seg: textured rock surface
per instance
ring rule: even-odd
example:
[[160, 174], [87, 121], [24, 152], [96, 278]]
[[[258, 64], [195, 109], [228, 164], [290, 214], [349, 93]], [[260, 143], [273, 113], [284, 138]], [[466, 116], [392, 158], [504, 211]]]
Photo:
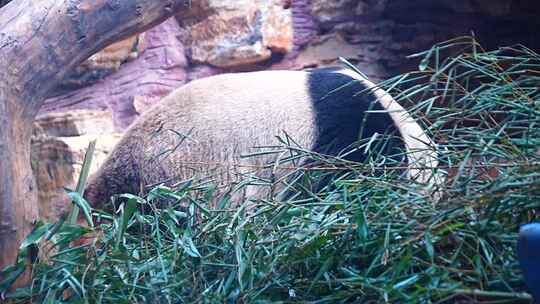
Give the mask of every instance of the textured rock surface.
[[44, 134], [48, 136], [65, 137], [71, 137], [85, 135], [98, 135], [107, 134], [114, 131], [114, 127], [111, 112], [107, 111], [100, 111], [80, 110], [78, 111], [59, 113], [51, 113], [43, 115], [35, 121], [35, 128], [39, 130]]
[[[33, 160], [32, 165], [39, 190], [38, 194], [40, 203], [39, 212], [41, 218], [56, 219], [67, 206], [61, 205], [61, 199], [66, 193], [65, 188], [74, 189], [81, 170], [85, 152], [88, 144], [97, 137], [88, 135], [76, 137], [41, 137], [32, 139], [32, 150]], [[91, 170], [94, 172], [103, 162], [108, 154], [120, 138], [122, 133], [112, 133], [99, 136], [95, 152]]]
[[291, 51], [293, 47], [293, 30], [291, 10], [287, 8], [281, 0], [249, 0], [229, 1], [208, 0], [197, 2], [193, 8], [186, 14], [178, 16], [185, 34], [182, 40], [188, 48], [193, 62], [198, 63], [205, 63], [222, 68], [232, 68], [265, 61], [271, 58], [274, 53], [286, 53]]
[[59, 86], [58, 90], [68, 91], [80, 88], [99, 81], [103, 78], [118, 71], [120, 65], [130, 60], [136, 59], [145, 49], [145, 33], [143, 33], [115, 43], [107, 47], [89, 58], [67, 76]]
[[45, 115], [35, 121], [34, 134], [32, 140], [32, 165], [39, 190], [39, 198], [40, 204], [39, 213], [41, 218], [55, 219], [66, 206], [59, 205], [60, 199], [65, 193], [64, 187], [74, 189], [81, 170], [85, 152], [90, 141], [97, 139], [96, 148], [93, 159], [91, 171], [95, 171], [103, 162], [107, 154], [114, 146], [121, 136], [121, 133], [115, 133], [110, 112], [78, 111], [62, 114], [53, 114]]
[[[69, 75], [51, 95], [42, 109], [37, 125], [33, 144], [34, 166], [37, 175], [44, 217], [49, 215], [47, 210], [56, 210], [51, 203], [65, 185], [72, 186], [82, 159], [83, 151], [92, 137], [99, 137], [96, 166], [118, 137], [114, 132], [123, 130], [142, 112], [172, 90], [191, 80], [225, 72], [266, 69], [298, 69], [336, 64], [340, 55], [358, 65], [364, 73], [376, 80], [380, 80], [415, 67], [419, 62], [404, 59], [408, 55], [430, 47], [434, 43], [473, 32], [486, 49], [519, 42], [539, 51], [540, 47], [537, 30], [540, 26], [540, 2], [533, 0], [514, 1], [510, 0], [411, 0], [407, 1], [369, 0], [192, 0], [192, 9], [143, 34], [118, 43], [93, 56]], [[92, 112], [72, 112], [86, 108]]]
[[145, 51], [135, 60], [126, 62], [119, 67], [118, 71], [103, 78], [98, 81], [94, 81], [82, 88], [67, 92], [61, 88], [50, 95], [56, 95], [48, 99], [42, 108], [40, 113], [57, 112], [63, 112], [80, 109], [85, 109], [105, 111], [109, 111], [113, 114], [114, 124], [117, 130], [123, 130], [140, 114], [135, 110], [134, 103], [135, 98], [143, 99], [150, 102], [154, 102], [185, 82], [187, 78], [186, 69], [188, 65], [183, 46], [177, 38], [180, 28], [174, 19], [169, 19], [168, 21], [145, 33]]

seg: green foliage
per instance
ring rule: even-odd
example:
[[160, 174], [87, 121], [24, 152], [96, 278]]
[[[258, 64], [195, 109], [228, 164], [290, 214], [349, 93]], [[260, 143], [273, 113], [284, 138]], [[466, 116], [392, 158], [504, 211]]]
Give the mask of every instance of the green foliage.
[[[34, 264], [32, 285], [6, 295], [14, 301], [85, 303], [130, 303], [137, 302], [190, 303], [224, 303], [311, 302], [322, 303], [347, 302], [434, 302], [478, 300], [504, 302], [529, 301], [516, 260], [515, 249], [519, 225], [533, 221], [540, 211], [540, 133], [540, 56], [522, 45], [486, 52], [470, 36], [435, 45], [431, 50], [415, 55], [423, 58], [418, 71], [396, 77], [382, 84], [403, 104], [429, 127], [428, 131], [439, 144], [441, 163], [439, 170], [447, 177], [438, 192], [443, 193], [438, 201], [425, 194], [425, 187], [402, 177], [397, 171], [386, 174], [368, 175], [364, 169], [375, 164], [352, 165], [340, 159], [310, 155], [327, 169], [347, 166], [352, 172], [333, 179], [330, 186], [314, 191], [319, 180], [327, 178], [328, 170], [296, 170], [286, 182], [291, 196], [276, 195], [266, 200], [231, 202], [226, 195], [215, 204], [209, 203], [215, 194], [215, 186], [189, 181], [175, 188], [157, 186], [145, 198], [126, 194], [117, 214], [94, 211], [95, 229], [83, 228], [70, 223], [50, 224], [39, 223], [22, 248], [39, 245], [44, 257]], [[3, 271], [0, 287], [5, 289], [21, 269], [14, 266]], [[91, 230], [96, 236], [90, 244], [79, 246], [65, 245]], [[290, 151], [291, 159], [307, 153], [282, 138], [280, 149]], [[79, 205], [86, 206], [78, 196]]]

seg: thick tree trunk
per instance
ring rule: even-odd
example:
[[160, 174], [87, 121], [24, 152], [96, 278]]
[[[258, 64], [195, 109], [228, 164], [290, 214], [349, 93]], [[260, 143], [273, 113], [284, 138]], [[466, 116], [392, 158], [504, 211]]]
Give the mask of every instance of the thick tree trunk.
[[37, 216], [37, 193], [30, 165], [30, 137], [33, 120], [49, 91], [59, 83], [66, 73], [94, 53], [113, 42], [147, 29], [186, 7], [189, 1], [181, 0], [18, 0], [10, 3], [0, 9], [0, 268], [15, 261], [17, 250], [24, 236], [32, 229], [32, 225]]
[[37, 213], [35, 193], [36, 189], [32, 174], [27, 168], [30, 161], [30, 143], [28, 139], [31, 134], [31, 129], [27, 127], [33, 122], [28, 119], [24, 119], [14, 104], [5, 101], [14, 99], [3, 95], [0, 87], [0, 202], [0, 265], [4, 266], [5, 263], [15, 261], [18, 245], [24, 236], [30, 232], [32, 224], [37, 217]]

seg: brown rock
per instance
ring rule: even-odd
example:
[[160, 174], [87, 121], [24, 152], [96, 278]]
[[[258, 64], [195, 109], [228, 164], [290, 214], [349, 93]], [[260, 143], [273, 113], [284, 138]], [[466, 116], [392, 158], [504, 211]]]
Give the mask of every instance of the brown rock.
[[191, 57], [193, 61], [200, 63], [208, 63], [217, 67], [226, 68], [242, 65], [250, 64], [266, 60], [271, 57], [271, 51], [263, 46], [261, 32], [255, 32], [253, 25], [260, 21], [261, 16], [256, 12], [252, 12], [248, 15], [214, 15], [205, 20], [204, 22], [198, 23], [191, 27]]
[[111, 112], [105, 111], [77, 110], [63, 113], [49, 113], [41, 115], [38, 118], [35, 122], [36, 127], [41, 129], [43, 134], [50, 136], [66, 137], [73, 136], [79, 136], [85, 134], [94, 134], [94, 135], [110, 133], [114, 132], [114, 124]]
[[73, 113], [55, 114], [46, 115], [36, 120], [32, 142], [32, 166], [38, 187], [39, 207], [40, 218], [54, 220], [68, 207], [60, 205], [61, 199], [65, 194], [64, 187], [74, 189], [81, 170], [85, 152], [90, 141], [97, 139], [96, 148], [91, 167], [91, 172], [95, 171], [103, 162], [106, 156], [122, 135], [114, 132], [111, 113], [105, 112], [78, 111]]
[[293, 36], [292, 13], [288, 10], [283, 9], [283, 7], [276, 5], [269, 5], [266, 12], [262, 16], [262, 21], [263, 25], [262, 28], [263, 44], [274, 52], [281, 53], [287, 53], [291, 51], [293, 47]]
[[80, 65], [65, 78], [59, 86], [61, 88], [66, 88], [71, 89], [81, 87], [98, 81], [104, 77], [117, 71], [122, 63], [138, 58], [141, 53], [145, 51], [145, 34], [143, 33], [131, 37], [113, 44], [93, 55]]
[[342, 57], [351, 60], [358, 59], [359, 53], [359, 47], [346, 42], [340, 34], [330, 34], [319, 39], [319, 41], [313, 43], [300, 52], [295, 61], [296, 65], [303, 67], [315, 67], [327, 65], [332, 65], [338, 63], [339, 57]]
[[191, 60], [197, 63], [209, 64], [222, 68], [231, 68], [261, 62], [270, 59], [273, 53], [286, 53], [291, 51], [293, 47], [293, 37], [292, 14], [290, 9], [284, 7], [284, 3], [280, 0], [266, 1], [259, 0], [255, 1], [246, 0], [231, 2], [215, 0], [205, 0], [197, 4], [189, 14], [179, 17], [185, 28], [184, 44], [190, 47]]
[[[39, 210], [40, 218], [55, 220], [70, 206], [61, 206], [62, 198], [66, 192], [64, 188], [74, 189], [81, 171], [84, 155], [89, 143], [97, 137], [85, 135], [77, 137], [46, 137], [34, 138], [32, 141], [32, 165], [38, 188]], [[90, 172], [95, 172], [103, 162], [108, 154], [121, 137], [121, 134], [112, 134], [99, 136], [97, 141]]]
[[61, 141], [53, 137], [40, 137], [32, 139], [32, 167], [38, 188], [39, 214], [40, 218], [53, 221], [58, 218], [62, 209], [67, 206], [58, 206], [61, 195], [65, 193], [62, 187], [74, 187], [74, 172], [72, 156], [67, 145]]
[[121, 63], [131, 59], [136, 59], [140, 53], [144, 51], [145, 47], [144, 38], [145, 36], [143, 32], [142, 34], [133, 36], [124, 40], [115, 43], [109, 46], [97, 53], [93, 55], [80, 65], [90, 69], [118, 69]]

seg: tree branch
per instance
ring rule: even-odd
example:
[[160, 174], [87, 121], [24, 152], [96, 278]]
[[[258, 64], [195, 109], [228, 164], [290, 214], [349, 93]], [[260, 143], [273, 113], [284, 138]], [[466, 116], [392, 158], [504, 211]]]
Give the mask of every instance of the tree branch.
[[0, 78], [3, 82], [0, 86], [0, 90], [5, 90], [13, 96], [17, 96], [24, 101], [22, 105], [24, 114], [33, 118], [48, 92], [58, 84], [66, 73], [90, 56], [111, 43], [147, 29], [163, 21], [177, 11], [187, 8], [188, 1], [181, 0], [51, 0], [22, 0], [11, 2], [0, 10], [0, 66], [8, 68], [0, 70]]

